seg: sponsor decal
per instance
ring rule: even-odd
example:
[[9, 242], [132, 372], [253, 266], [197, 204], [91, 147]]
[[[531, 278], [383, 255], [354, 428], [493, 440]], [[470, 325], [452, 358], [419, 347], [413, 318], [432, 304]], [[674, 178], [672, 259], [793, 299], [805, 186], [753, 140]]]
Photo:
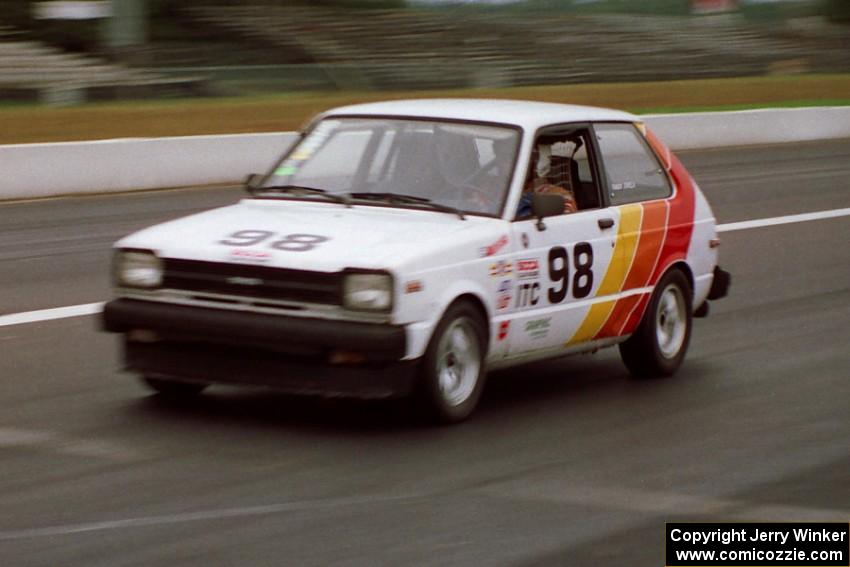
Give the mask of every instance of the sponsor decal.
[[526, 282], [517, 286], [516, 302], [515, 307], [519, 309], [530, 306], [536, 306], [540, 300], [541, 287], [539, 282]]
[[299, 145], [283, 164], [275, 170], [274, 176], [289, 176], [294, 174], [304, 161], [308, 160], [325, 142], [339, 125], [338, 121], [323, 121], [301, 141]]
[[511, 262], [500, 261], [495, 263], [490, 266], [490, 273], [491, 277], [497, 277], [508, 276], [512, 274], [513, 267]]
[[540, 261], [536, 258], [532, 258], [528, 259], [521, 259], [516, 261], [516, 271], [518, 279], [535, 279], [539, 277], [540, 273]]
[[529, 247], [529, 237], [527, 233], [522, 233], [521, 238], [522, 247], [527, 248]]
[[498, 295], [496, 301], [496, 306], [499, 311], [507, 309], [509, 307], [512, 300], [513, 281], [508, 279], [499, 282], [497, 289]]
[[507, 245], [509, 241], [507, 236], [503, 235], [497, 241], [490, 245], [482, 248], [480, 250], [482, 257], [486, 257], [495, 255], [500, 251]]
[[296, 172], [297, 168], [293, 165], [284, 165], [275, 170], [274, 175], [279, 176], [288, 176], [292, 175]]
[[551, 317], [546, 317], [548, 318], [535, 319], [527, 321], [524, 328], [525, 331], [531, 339], [540, 339], [545, 337], [548, 335], [551, 325]]
[[271, 253], [263, 250], [239, 249], [230, 251], [229, 258], [232, 262], [249, 263], [262, 263], [267, 262], [271, 259], [272, 255]]
[[405, 287], [405, 293], [409, 294], [421, 292], [424, 288], [424, 284], [419, 280], [414, 280], [406, 282]]
[[498, 340], [502, 341], [507, 338], [509, 333], [510, 321], [503, 321], [499, 323], [497, 336]]

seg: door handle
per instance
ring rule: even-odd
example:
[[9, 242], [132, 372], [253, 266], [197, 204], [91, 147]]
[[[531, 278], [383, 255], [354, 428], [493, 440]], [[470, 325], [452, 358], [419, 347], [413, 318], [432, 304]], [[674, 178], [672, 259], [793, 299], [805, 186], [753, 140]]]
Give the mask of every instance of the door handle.
[[613, 219], [611, 218], [600, 218], [598, 221], [598, 226], [602, 229], [607, 229], [613, 227], [615, 223]]

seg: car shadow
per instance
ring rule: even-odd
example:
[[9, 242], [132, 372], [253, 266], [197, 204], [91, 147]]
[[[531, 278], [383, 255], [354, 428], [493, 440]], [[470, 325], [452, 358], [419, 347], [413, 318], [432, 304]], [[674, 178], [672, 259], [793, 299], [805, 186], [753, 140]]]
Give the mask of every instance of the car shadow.
[[[440, 429], [419, 416], [410, 400], [367, 401], [354, 399], [293, 396], [266, 389], [233, 387], [214, 385], [198, 397], [185, 400], [171, 400], [152, 393], [131, 402], [131, 410], [148, 417], [170, 420], [208, 422], [230, 422], [250, 426], [339, 432], [344, 431], [349, 435], [367, 435], [379, 432]], [[616, 354], [611, 352], [597, 355], [576, 356], [536, 363], [491, 372], [478, 409], [462, 427], [490, 427], [494, 424], [529, 417], [545, 409], [569, 412], [575, 408], [608, 401], [637, 393], [668, 389], [681, 379], [700, 375], [704, 370], [693, 364], [679, 371], [685, 376], [672, 379], [632, 380]]]

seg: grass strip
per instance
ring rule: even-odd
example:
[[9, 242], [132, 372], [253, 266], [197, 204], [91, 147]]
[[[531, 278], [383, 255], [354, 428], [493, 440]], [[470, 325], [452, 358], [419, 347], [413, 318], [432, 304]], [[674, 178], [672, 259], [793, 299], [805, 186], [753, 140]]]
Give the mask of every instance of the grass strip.
[[37, 105], [15, 104], [0, 106], [0, 144], [52, 142], [137, 137], [151, 137], [284, 131], [296, 130], [317, 113], [339, 105], [404, 98], [467, 97], [522, 99], [620, 108], [638, 113], [726, 110], [773, 107], [821, 106], [850, 105], [850, 75], [794, 75], [702, 80], [570, 85], [434, 91], [293, 93], [245, 98], [208, 98], [128, 101], [110, 103], [93, 103], [70, 107], [46, 107]]

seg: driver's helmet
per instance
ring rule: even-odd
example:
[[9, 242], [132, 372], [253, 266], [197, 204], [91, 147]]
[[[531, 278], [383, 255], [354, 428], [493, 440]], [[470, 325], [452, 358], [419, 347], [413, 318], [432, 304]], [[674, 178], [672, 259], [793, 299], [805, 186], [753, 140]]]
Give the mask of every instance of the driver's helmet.
[[551, 146], [546, 144], [542, 144], [537, 146], [538, 154], [538, 158], [535, 164], [535, 172], [537, 177], [542, 180], [548, 180], [548, 177], [551, 171]]
[[532, 149], [530, 163], [526, 180], [526, 190], [532, 190], [544, 184], [548, 183], [548, 176], [551, 170], [551, 146], [544, 144], [537, 144]]

